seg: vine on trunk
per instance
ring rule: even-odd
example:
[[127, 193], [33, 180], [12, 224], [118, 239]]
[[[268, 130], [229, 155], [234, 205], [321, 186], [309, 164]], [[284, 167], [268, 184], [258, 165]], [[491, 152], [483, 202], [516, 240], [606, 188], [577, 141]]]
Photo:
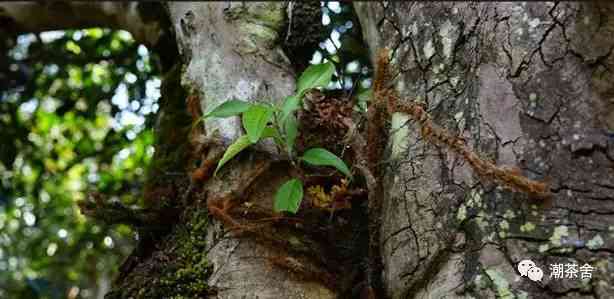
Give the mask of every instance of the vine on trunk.
[[[422, 137], [428, 142], [436, 146], [446, 147], [463, 158], [480, 178], [494, 181], [506, 188], [516, 192], [525, 193], [534, 198], [545, 199], [551, 198], [552, 194], [547, 183], [533, 180], [521, 175], [518, 170], [497, 167], [496, 165], [479, 157], [473, 150], [468, 147], [463, 139], [455, 136], [433, 123], [430, 116], [423, 106], [413, 101], [401, 102], [399, 96], [394, 89], [387, 87], [392, 78], [390, 70], [389, 49], [383, 49], [377, 54], [376, 63], [376, 69], [374, 83], [374, 110], [378, 113], [386, 112], [389, 116], [397, 112], [407, 114], [418, 123]], [[377, 119], [382, 118], [378, 114]]]

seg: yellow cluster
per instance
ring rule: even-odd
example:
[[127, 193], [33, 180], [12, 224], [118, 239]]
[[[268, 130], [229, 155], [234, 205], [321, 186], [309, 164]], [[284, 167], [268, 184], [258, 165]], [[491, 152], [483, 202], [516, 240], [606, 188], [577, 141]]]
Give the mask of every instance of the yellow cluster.
[[307, 190], [308, 195], [312, 198], [312, 203], [314, 207], [321, 208], [325, 209], [326, 208], [330, 207], [332, 203], [332, 197], [324, 191], [323, 187], [319, 185], [310, 186]]
[[[330, 193], [327, 193], [321, 185], [317, 185], [311, 186], [307, 188], [307, 193], [312, 199], [312, 205], [317, 208], [329, 210], [332, 209], [345, 207], [347, 204], [344, 200], [348, 191], [347, 189], [350, 182], [346, 179], [342, 179], [340, 185], [334, 185], [331, 189]], [[341, 199], [340, 205], [342, 206], [338, 207], [334, 206], [336, 199]]]

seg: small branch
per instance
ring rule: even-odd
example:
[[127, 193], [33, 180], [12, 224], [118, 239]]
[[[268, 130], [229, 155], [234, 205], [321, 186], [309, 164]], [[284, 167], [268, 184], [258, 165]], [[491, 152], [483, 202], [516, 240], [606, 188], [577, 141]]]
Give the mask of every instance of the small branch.
[[77, 203], [80, 208], [81, 213], [96, 220], [109, 225], [124, 224], [137, 228], [149, 227], [153, 227], [161, 225], [165, 223], [164, 219], [160, 219], [158, 211], [148, 209], [132, 208], [126, 206], [118, 200], [110, 201], [101, 194], [96, 192], [94, 192], [89, 195], [88, 199]]

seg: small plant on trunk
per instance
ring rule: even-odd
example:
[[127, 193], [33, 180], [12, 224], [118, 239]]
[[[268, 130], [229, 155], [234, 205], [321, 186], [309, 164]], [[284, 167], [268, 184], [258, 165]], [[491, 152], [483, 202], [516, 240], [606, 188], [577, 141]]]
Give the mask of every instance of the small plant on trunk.
[[[305, 70], [298, 80], [296, 93], [285, 98], [280, 106], [262, 103], [251, 103], [239, 100], [232, 100], [224, 102], [204, 115], [203, 118], [214, 117], [223, 118], [241, 115], [242, 121], [246, 134], [239, 137], [227, 149], [217, 165], [215, 173], [240, 152], [263, 139], [272, 138], [280, 150], [285, 151], [293, 166], [298, 168], [301, 162], [316, 166], [328, 166], [333, 167], [348, 177], [352, 177], [351, 171], [342, 159], [324, 148], [311, 148], [305, 151], [300, 157], [296, 156], [294, 144], [298, 135], [298, 123], [295, 112], [302, 108], [302, 100], [306, 92], [311, 89], [326, 87], [330, 82], [336, 67], [330, 62], [312, 65]], [[293, 178], [284, 183], [276, 192], [274, 207], [275, 211], [297, 213], [303, 198], [303, 182], [297, 178]]]

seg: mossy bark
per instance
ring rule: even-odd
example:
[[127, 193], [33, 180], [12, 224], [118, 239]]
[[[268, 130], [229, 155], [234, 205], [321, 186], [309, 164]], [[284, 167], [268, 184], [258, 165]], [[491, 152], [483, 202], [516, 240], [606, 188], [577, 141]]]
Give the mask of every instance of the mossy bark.
[[[311, 241], [295, 231], [281, 228], [265, 232], [270, 241], [262, 241], [264, 235], [236, 234], [229, 230], [234, 229], [208, 213], [208, 207], [213, 201], [234, 196], [238, 202], [247, 202], [266, 211], [272, 211], [272, 201], [276, 188], [289, 178], [288, 166], [270, 164], [277, 150], [267, 143], [233, 160], [218, 175], [205, 182], [194, 182], [190, 187], [189, 171], [194, 148], [190, 146], [190, 130], [195, 121], [188, 113], [187, 95], [198, 96], [201, 110], [206, 111], [229, 99], [239, 99], [247, 101], [279, 101], [294, 92], [295, 76], [291, 64], [281, 49], [281, 44], [286, 28], [286, 3], [188, 3], [176, 2], [167, 4], [180, 55], [179, 64], [164, 78], [163, 95], [156, 134], [158, 139], [147, 195], [151, 206], [178, 208], [182, 211], [169, 231], [142, 237], [136, 250], [123, 266], [108, 298], [333, 298], [336, 294], [323, 279], [315, 278], [307, 279], [286, 268], [273, 266], [274, 261], [291, 261], [312, 267], [315, 274], [322, 265]], [[220, 136], [225, 147], [242, 132], [240, 120], [236, 118], [206, 119], [203, 134]], [[268, 168], [274, 169], [253, 183], [255, 187], [246, 192], [242, 190]], [[159, 189], [172, 185], [170, 197]], [[312, 251], [297, 257], [291, 253]], [[173, 178], [178, 172], [185, 175]]]

